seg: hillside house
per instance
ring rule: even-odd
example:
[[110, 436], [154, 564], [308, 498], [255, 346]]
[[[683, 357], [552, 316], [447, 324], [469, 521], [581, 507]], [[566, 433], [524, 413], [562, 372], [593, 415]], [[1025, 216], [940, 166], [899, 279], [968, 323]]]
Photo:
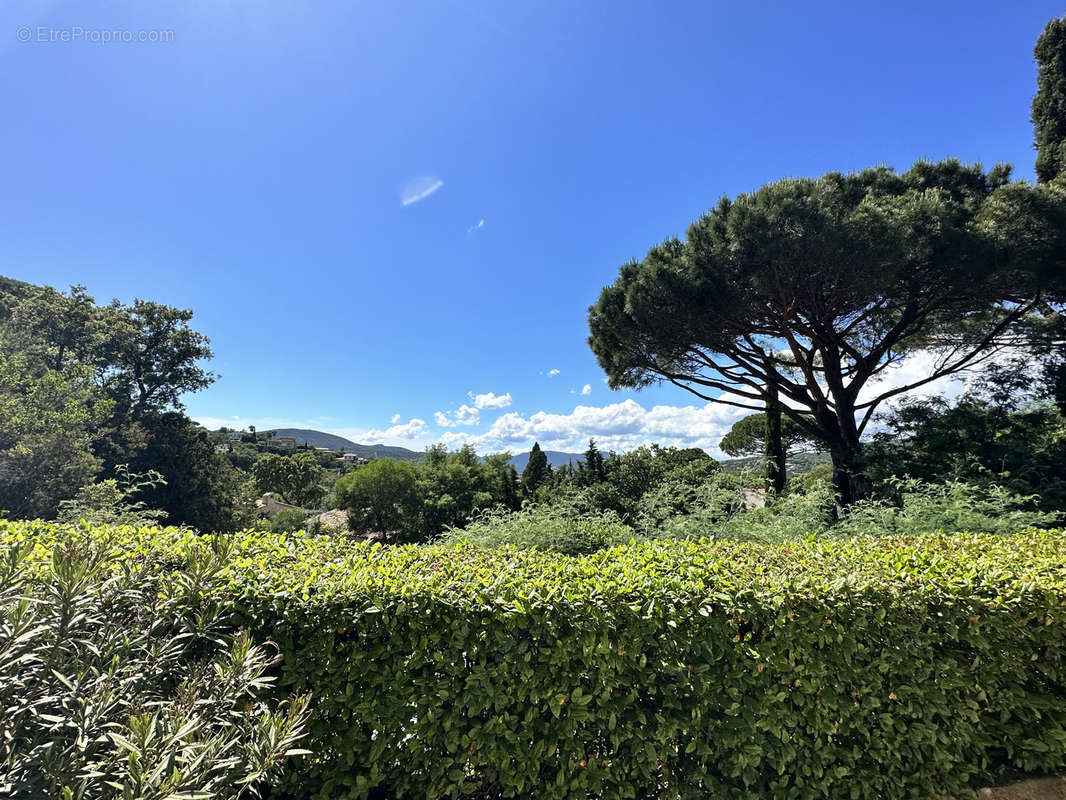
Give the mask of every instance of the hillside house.
[[293, 437], [276, 437], [269, 440], [269, 444], [272, 446], [284, 449], [295, 449], [298, 444], [297, 440]]

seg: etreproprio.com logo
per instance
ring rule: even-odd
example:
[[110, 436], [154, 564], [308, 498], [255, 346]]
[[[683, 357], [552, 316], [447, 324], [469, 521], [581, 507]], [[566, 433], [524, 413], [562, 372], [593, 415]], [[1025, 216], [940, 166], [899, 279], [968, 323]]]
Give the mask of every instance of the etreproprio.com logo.
[[133, 30], [118, 28], [89, 28], [75, 25], [67, 27], [37, 26], [22, 26], [16, 29], [16, 38], [19, 42], [30, 43], [66, 43], [85, 42], [95, 44], [126, 43], [165, 43], [174, 41], [175, 35], [173, 30], [157, 29], [145, 29]]

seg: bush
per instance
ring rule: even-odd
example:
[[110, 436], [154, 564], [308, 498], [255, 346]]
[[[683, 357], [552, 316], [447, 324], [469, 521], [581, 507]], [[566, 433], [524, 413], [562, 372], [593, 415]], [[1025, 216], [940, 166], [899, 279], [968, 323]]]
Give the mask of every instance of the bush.
[[263, 699], [272, 681], [265, 673], [277, 661], [245, 633], [231, 634], [225, 620], [232, 610], [219, 606], [211, 596], [225, 583], [221, 575], [224, 557], [194, 546], [185, 547], [182, 568], [164, 576], [124, 557], [104, 541], [81, 542], [62, 537], [54, 543], [50, 559], [31, 571], [32, 549], [29, 542], [11, 543], [0, 552], [0, 773], [0, 795], [16, 797], [144, 800], [178, 796], [232, 798], [253, 794], [276, 777], [281, 763], [299, 752], [294, 745], [305, 731], [307, 699], [298, 699], [276, 710]]
[[834, 531], [843, 535], [869, 532], [890, 533], [926, 533], [939, 530], [964, 530], [987, 533], [1008, 533], [1024, 527], [1049, 527], [1062, 521], [1063, 515], [1057, 512], [1044, 512], [1032, 510], [1039, 502], [1039, 497], [1018, 495], [997, 484], [977, 485], [959, 481], [931, 484], [912, 478], [890, 478], [884, 482], [894, 501], [868, 500], [855, 504]]
[[[295, 763], [282, 788], [296, 798], [361, 798], [375, 788], [394, 797], [689, 798], [963, 797], [972, 782], [994, 779], [1010, 771], [1045, 773], [1066, 768], [1066, 539], [1062, 532], [1030, 531], [1008, 536], [962, 534], [804, 541], [773, 545], [711, 541], [645, 542], [574, 558], [530, 550], [352, 544], [320, 537], [249, 532], [235, 535], [226, 573], [232, 603], [252, 630], [279, 643], [284, 691], [314, 692], [308, 746], [320, 756]], [[190, 532], [129, 528], [116, 532], [129, 556], [176, 564], [196, 539]], [[5, 524], [0, 537], [34, 539], [36, 560], [45, 564], [55, 532], [46, 526]]]
[[134, 499], [139, 492], [166, 483], [159, 472], [153, 471], [143, 474], [132, 474], [125, 464], [115, 468], [116, 477], [88, 484], [80, 488], [72, 499], [61, 501], [58, 506], [57, 522], [74, 525], [81, 520], [91, 525], [157, 525], [167, 516], [166, 512], [158, 509], [149, 509], [145, 503]]
[[[1017, 495], [998, 485], [981, 486], [962, 482], [930, 484], [910, 478], [886, 480], [885, 485], [893, 496], [860, 501], [852, 506], [844, 519], [834, 522], [832, 489], [825, 483], [817, 480], [806, 490], [765, 499], [765, 506], [756, 505], [745, 489], [709, 482], [673, 505], [666, 503], [657, 508], [647, 504], [636, 528], [652, 538], [709, 538], [738, 541], [784, 542], [815, 536], [847, 537], [862, 534], [918, 534], [963, 530], [982, 533], [1007, 533], [1028, 527], [1049, 527], [1062, 522], [1062, 514], [1032, 510], [1039, 498]], [[648, 494], [656, 499], [665, 489]]]
[[301, 509], [283, 509], [268, 520], [264, 520], [262, 527], [274, 532], [294, 532], [303, 528], [307, 517], [307, 513]]
[[[696, 539], [708, 537], [720, 540], [778, 543], [805, 539], [813, 535], [823, 535], [831, 528], [833, 504], [831, 490], [827, 487], [818, 487], [806, 493], [777, 496], [757, 496], [749, 490], [716, 488], [703, 494], [685, 513], [663, 520], [657, 535], [663, 538]], [[757, 500], [763, 501], [764, 505], [758, 505]]]
[[483, 548], [499, 548], [508, 546], [524, 549], [534, 548], [573, 556], [586, 554], [628, 542], [634, 537], [633, 530], [613, 512], [595, 513], [572, 513], [568, 510], [550, 506], [528, 506], [520, 512], [497, 510], [482, 513], [464, 529], [453, 529], [446, 531], [441, 538], [444, 543], [466, 543]]

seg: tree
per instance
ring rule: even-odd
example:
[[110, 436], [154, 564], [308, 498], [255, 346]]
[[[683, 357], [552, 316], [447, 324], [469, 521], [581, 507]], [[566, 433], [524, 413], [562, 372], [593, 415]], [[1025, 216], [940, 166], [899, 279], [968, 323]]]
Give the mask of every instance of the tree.
[[417, 533], [421, 502], [417, 489], [417, 472], [412, 464], [382, 457], [338, 479], [334, 489], [336, 506], [347, 510], [350, 530], [360, 534], [379, 533], [387, 537], [402, 541]]
[[[590, 344], [614, 389], [668, 381], [706, 400], [763, 412], [776, 395], [779, 410], [830, 451], [839, 510], [868, 493], [863, 474], [861, 436], [881, 402], [937, 379], [978, 365], [1004, 347], [1025, 343], [1016, 330], [1020, 319], [1062, 308], [1046, 289], [1048, 276], [1066, 273], [1066, 230], [1056, 227], [1066, 208], [1066, 192], [1008, 181], [1009, 169], [1001, 166], [988, 172], [950, 160], [934, 164], [921, 161], [901, 175], [884, 166], [847, 175], [832, 172], [818, 179], [784, 180], [720, 204], [690, 227], [685, 242], [674, 239], [652, 249], [643, 261], [627, 263], [589, 312]], [[889, 369], [919, 350], [933, 358], [924, 374], [901, 383], [879, 384]]]
[[91, 383], [91, 371], [83, 367], [60, 371], [32, 366], [24, 354], [7, 352], [6, 343], [0, 337], [0, 509], [16, 518], [53, 517], [61, 501], [68, 499], [82, 486], [90, 482], [100, 469], [100, 462], [91, 451], [97, 429], [111, 409]]
[[100, 386], [114, 403], [117, 416], [137, 418], [143, 415], [181, 409], [180, 395], [198, 391], [209, 385], [217, 377], [202, 368], [198, 362], [213, 357], [207, 337], [189, 327], [194, 312], [140, 299], [127, 306], [116, 301], [99, 307], [83, 286], [72, 286], [68, 295], [51, 288], [12, 283], [0, 286], [4, 296], [0, 305], [9, 310], [0, 317], [0, 327], [8, 340], [35, 363], [49, 369], [61, 370], [78, 365], [91, 367]]
[[122, 402], [134, 419], [146, 414], [182, 409], [181, 394], [203, 390], [218, 377], [199, 366], [201, 360], [209, 359], [213, 356], [207, 337], [188, 326], [194, 312], [137, 299], [131, 307], [114, 303], [108, 308], [113, 315], [113, 329], [110, 334], [104, 363], [101, 368], [103, 385], [116, 400]]
[[621, 514], [634, 517], [639, 513], [642, 498], [648, 493], [668, 485], [691, 488], [704, 484], [709, 478], [720, 470], [719, 464], [702, 450], [697, 448], [680, 449], [652, 444], [621, 453], [611, 452], [605, 460], [606, 483], [615, 490], [613, 498], [609, 493], [601, 492], [595, 499], [600, 501], [607, 500], [612, 504], [600, 508], [613, 508]]
[[116, 301], [99, 307], [82, 286], [72, 286], [69, 294], [0, 278], [0, 341], [0, 350], [19, 354], [13, 358], [0, 354], [4, 361], [0, 405], [0, 493], [8, 510], [17, 515], [54, 515], [57, 505], [98, 476], [103, 481], [119, 477], [124, 465], [142, 474], [156, 469], [167, 481], [152, 490], [171, 522], [192, 525], [205, 530], [228, 530], [237, 525], [236, 478], [230, 465], [216, 454], [205, 433], [179, 413], [182, 394], [206, 387], [215, 378], [198, 363], [211, 355], [207, 338], [189, 327], [193, 312], [139, 300], [129, 307]]
[[315, 453], [304, 451], [290, 456], [286, 456], [270, 453], [263, 454], [256, 461], [252, 470], [252, 479], [257, 493], [277, 492], [286, 502], [308, 508], [313, 508], [325, 497], [327, 490], [324, 484], [327, 476], [326, 470], [321, 466]]
[[[733, 457], [764, 455], [769, 459], [774, 446], [770, 434], [767, 413], [748, 415], [736, 422], [719, 443], [722, 451]], [[807, 446], [813, 448], [817, 446], [810, 433], [788, 417], [779, 418], [779, 429], [780, 457], [782, 461], [798, 447]], [[768, 468], [768, 480], [775, 492], [779, 493], [784, 490], [785, 465], [781, 463], [772, 470]]]
[[590, 438], [588, 447], [585, 452], [583, 461], [579, 464], [578, 471], [579, 482], [586, 485], [604, 482], [607, 478], [604, 457], [597, 447], [594, 439]]
[[869, 448], [868, 459], [871, 478], [883, 485], [893, 476], [907, 476], [933, 483], [961, 480], [982, 485], [999, 484], [1021, 495], [1039, 495], [1042, 509], [1066, 510], [1066, 418], [1055, 406], [1045, 402], [1027, 402], [1018, 407], [969, 393], [952, 405], [939, 398], [912, 401], [902, 405], [886, 418], [884, 429], [875, 434]]
[[244, 521], [237, 500], [239, 489], [238, 475], [223, 455], [216, 452], [206, 430], [176, 411], [147, 416], [139, 423], [145, 432], [146, 444], [130, 461], [129, 469], [136, 473], [159, 472], [165, 482], [144, 489], [138, 496], [146, 506], [166, 511], [168, 524], [187, 525], [205, 533], [234, 530]]
[[521, 507], [520, 484], [516, 469], [510, 462], [511, 458], [510, 451], [485, 457], [483, 461], [483, 470], [486, 475], [488, 491], [492, 494], [495, 503], [508, 509], [515, 510]]
[[88, 295], [84, 286], [73, 285], [68, 296], [49, 287], [28, 286], [13, 298], [11, 316], [5, 325], [10, 339], [21, 351], [50, 369], [60, 371], [72, 364], [97, 366], [100, 349], [108, 333], [107, 316], [105, 310], [96, 306], [93, 298]]
[[1034, 53], [1038, 66], [1037, 84], [1038, 88], [1032, 104], [1032, 114], [1037, 152], [1036, 171], [1038, 180], [1044, 182], [1053, 180], [1066, 170], [1066, 17], [1050, 21], [1037, 41]]
[[522, 474], [522, 489], [527, 497], [534, 497], [538, 488], [550, 479], [552, 471], [546, 455], [539, 447], [539, 443], [535, 442], [530, 452], [529, 458]]
[[772, 381], [767, 383], [767, 395], [765, 416], [765, 433], [764, 452], [767, 474], [767, 489], [775, 494], [782, 494], [786, 485], [787, 453], [783, 438], [783, 418], [777, 385]]

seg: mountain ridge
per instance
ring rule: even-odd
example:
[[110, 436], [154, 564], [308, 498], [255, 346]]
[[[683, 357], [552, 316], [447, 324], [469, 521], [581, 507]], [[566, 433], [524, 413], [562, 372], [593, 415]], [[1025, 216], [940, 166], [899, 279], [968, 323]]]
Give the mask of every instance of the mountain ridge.
[[357, 443], [337, 435], [310, 429], [277, 428], [262, 432], [272, 434], [276, 437], [290, 437], [295, 439], [298, 444], [305, 444], [312, 447], [325, 447], [332, 450], [348, 452], [364, 458], [391, 458], [407, 461], [420, 461], [425, 454], [402, 447], [379, 444], [366, 445]]

